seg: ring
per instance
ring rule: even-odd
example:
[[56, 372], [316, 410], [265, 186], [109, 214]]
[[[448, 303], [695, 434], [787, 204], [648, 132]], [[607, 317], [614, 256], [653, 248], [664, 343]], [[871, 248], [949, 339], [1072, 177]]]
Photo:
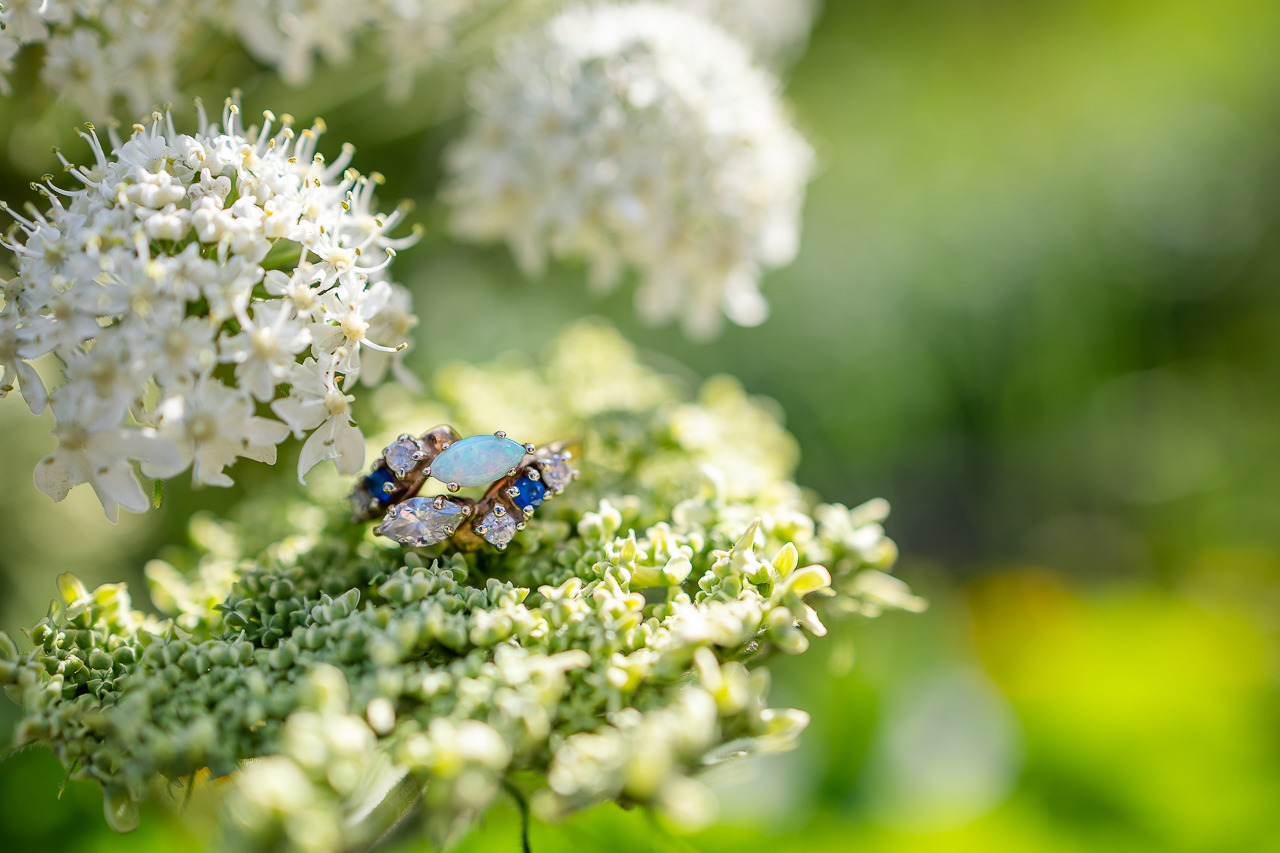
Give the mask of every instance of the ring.
[[[539, 448], [509, 439], [505, 432], [461, 438], [451, 426], [441, 425], [417, 437], [405, 433], [385, 449], [370, 473], [361, 478], [350, 496], [354, 523], [383, 518], [374, 532], [408, 547], [428, 547], [452, 538], [461, 548], [473, 547], [484, 541], [503, 551], [518, 530], [522, 530], [539, 505], [559, 494], [580, 473], [571, 466], [571, 455], [561, 442]], [[443, 494], [432, 497], [415, 496], [431, 476], [444, 483], [451, 494], [463, 487], [490, 485], [480, 500]]]

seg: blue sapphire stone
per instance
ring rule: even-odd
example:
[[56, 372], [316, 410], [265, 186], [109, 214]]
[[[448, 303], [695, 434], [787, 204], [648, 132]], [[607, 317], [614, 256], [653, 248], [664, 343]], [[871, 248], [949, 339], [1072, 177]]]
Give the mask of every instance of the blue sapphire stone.
[[[384, 503], [389, 499], [390, 495], [402, 488], [402, 484], [397, 480], [392, 472], [386, 466], [378, 465], [363, 479], [364, 487], [372, 499]], [[387, 488], [388, 484], [391, 488], [388, 492]]]
[[523, 477], [512, 485], [519, 491], [513, 498], [513, 503], [522, 510], [527, 507], [536, 508], [544, 502], [545, 494], [545, 487], [539, 482], [533, 481], [527, 477]]

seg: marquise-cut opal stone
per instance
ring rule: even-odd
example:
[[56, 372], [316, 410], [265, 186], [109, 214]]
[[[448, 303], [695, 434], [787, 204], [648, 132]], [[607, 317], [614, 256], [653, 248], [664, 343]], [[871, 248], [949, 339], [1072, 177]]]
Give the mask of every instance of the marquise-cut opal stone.
[[441, 453], [431, 464], [431, 475], [442, 482], [458, 484], [462, 486], [476, 486], [488, 484], [502, 477], [512, 468], [517, 466], [525, 455], [524, 447], [513, 440], [492, 435], [477, 435], [460, 440]]

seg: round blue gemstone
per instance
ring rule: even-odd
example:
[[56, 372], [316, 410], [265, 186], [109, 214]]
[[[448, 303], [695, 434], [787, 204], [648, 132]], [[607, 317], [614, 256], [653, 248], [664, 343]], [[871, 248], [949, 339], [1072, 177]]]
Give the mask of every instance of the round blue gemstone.
[[545, 487], [539, 482], [534, 481], [525, 476], [514, 483], [514, 488], [518, 490], [517, 495], [512, 499], [516, 506], [522, 509], [526, 507], [536, 508], [543, 503], [545, 496]]
[[[373, 499], [384, 503], [391, 494], [400, 489], [402, 484], [398, 481], [390, 470], [380, 465], [364, 478], [364, 488]], [[389, 492], [385, 489], [388, 485], [392, 488]]]

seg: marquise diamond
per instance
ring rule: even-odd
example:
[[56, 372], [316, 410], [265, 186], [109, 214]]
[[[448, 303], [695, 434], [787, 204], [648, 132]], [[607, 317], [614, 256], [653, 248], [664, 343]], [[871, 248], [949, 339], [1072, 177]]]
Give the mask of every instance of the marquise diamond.
[[465, 506], [447, 500], [441, 501], [438, 509], [433, 498], [415, 497], [394, 506], [374, 532], [403, 544], [413, 547], [426, 547], [443, 541], [453, 536], [468, 513]]

